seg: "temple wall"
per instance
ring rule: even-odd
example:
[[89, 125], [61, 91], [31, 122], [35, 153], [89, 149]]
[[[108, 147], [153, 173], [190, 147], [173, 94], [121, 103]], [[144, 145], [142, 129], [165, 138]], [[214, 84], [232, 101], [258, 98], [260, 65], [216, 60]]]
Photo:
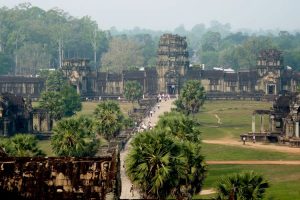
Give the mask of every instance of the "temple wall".
[[119, 159], [115, 153], [110, 156], [103, 157], [85, 158], [57, 157], [0, 157], [0, 177], [0, 193], [5, 194], [9, 197], [20, 199], [21, 198], [41, 200], [46, 199], [105, 199], [108, 195], [113, 196], [113, 199], [117, 199], [120, 195]]

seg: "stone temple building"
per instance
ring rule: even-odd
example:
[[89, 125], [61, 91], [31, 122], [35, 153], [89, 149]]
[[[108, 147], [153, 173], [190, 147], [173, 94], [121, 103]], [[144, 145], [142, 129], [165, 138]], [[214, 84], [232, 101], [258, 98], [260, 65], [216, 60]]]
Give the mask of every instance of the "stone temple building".
[[257, 58], [257, 66], [251, 66], [246, 70], [240, 70], [236, 72], [218, 68], [218, 70], [213, 69], [207, 70], [197, 67], [192, 67], [189, 62], [186, 38], [177, 35], [165, 34], [160, 38], [157, 54], [157, 64], [156, 68], [146, 68], [142, 70], [130, 71], [124, 71], [120, 74], [114, 73], [92, 71], [88, 65], [88, 60], [80, 59], [70, 59], [63, 62], [62, 69], [65, 75], [76, 88], [81, 95], [90, 97], [111, 96], [122, 96], [126, 81], [136, 80], [142, 85], [145, 95], [154, 95], [159, 93], [178, 94], [185, 81], [194, 79], [200, 80], [206, 91], [208, 98], [217, 99], [237, 99], [241, 98], [250, 99], [258, 99], [267, 98], [272, 99], [282, 91], [296, 91], [296, 87], [300, 80], [300, 74], [296, 73], [290, 68], [284, 66], [282, 53], [275, 49], [270, 49], [261, 51]]
[[246, 134], [242, 134], [241, 137], [246, 137], [252, 142], [254, 134], [257, 141], [263, 140], [262, 141], [280, 142], [284, 143], [287, 142], [291, 145], [300, 147], [300, 94], [287, 92], [280, 95], [276, 97], [270, 110], [255, 110], [252, 115], [252, 127], [250, 132]]
[[0, 94], [0, 136], [10, 136], [16, 133], [48, 133], [50, 130], [51, 121], [48, 112], [42, 109], [37, 108], [33, 109], [31, 103], [31, 98], [25, 98], [21, 96], [9, 93]]
[[[157, 54], [157, 64], [155, 68], [146, 68], [139, 70], [128, 70], [121, 73], [100, 72], [92, 69], [89, 65], [89, 60], [85, 59], [68, 59], [64, 60], [61, 69], [68, 80], [84, 98], [118, 97], [123, 95], [124, 87], [126, 81], [138, 81], [142, 86], [144, 95], [155, 95], [159, 93], [178, 94], [185, 81], [194, 79], [200, 80], [205, 89], [209, 99], [274, 99], [275, 96], [284, 91], [296, 92], [296, 85], [300, 83], [300, 74], [294, 71], [290, 68], [284, 66], [282, 53], [275, 49], [269, 49], [261, 51], [258, 56], [256, 66], [249, 66], [248, 70], [230, 71], [221, 68], [205, 70], [204, 68], [190, 66], [186, 38], [178, 35], [164, 34], [160, 39]], [[45, 80], [34, 77], [16, 77], [0, 76], [0, 93], [7, 92], [25, 96], [38, 97], [44, 86]]]

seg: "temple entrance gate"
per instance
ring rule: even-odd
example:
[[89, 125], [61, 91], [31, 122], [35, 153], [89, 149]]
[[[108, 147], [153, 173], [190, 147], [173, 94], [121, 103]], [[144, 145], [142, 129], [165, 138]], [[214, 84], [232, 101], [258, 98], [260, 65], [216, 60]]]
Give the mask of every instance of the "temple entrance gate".
[[166, 91], [165, 91], [167, 94], [174, 95], [179, 93], [179, 74], [174, 70], [170, 70], [165, 74], [166, 86]]

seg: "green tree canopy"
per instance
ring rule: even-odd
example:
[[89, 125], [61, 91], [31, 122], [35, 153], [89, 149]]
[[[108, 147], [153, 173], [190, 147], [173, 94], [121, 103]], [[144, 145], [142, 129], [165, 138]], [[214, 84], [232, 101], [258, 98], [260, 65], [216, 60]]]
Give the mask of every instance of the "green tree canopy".
[[123, 115], [118, 104], [119, 103], [117, 103], [113, 101], [104, 101], [97, 105], [97, 106], [94, 112], [95, 121], [96, 125], [96, 129], [99, 134], [103, 136], [107, 139], [109, 140], [117, 135], [120, 131], [123, 125], [124, 116]]
[[58, 70], [54, 70], [56, 71], [47, 71], [49, 72], [44, 74], [44, 75], [46, 78], [46, 91], [60, 91], [62, 87], [64, 87], [67, 83], [63, 76], [63, 75], [62, 71]]
[[80, 111], [82, 107], [80, 96], [77, 93], [76, 89], [69, 85], [67, 83], [63, 76], [62, 72], [57, 70], [58, 71], [49, 72], [42, 75], [47, 75], [46, 84], [46, 91], [43, 91], [39, 100], [40, 103], [39, 106], [44, 109], [48, 110], [52, 119], [58, 120], [65, 116], [70, 116], [75, 115], [76, 111]]
[[109, 48], [108, 52], [104, 54], [101, 60], [102, 70], [107, 71], [121, 72], [131, 67], [142, 66], [143, 66], [144, 60], [143, 56], [143, 52], [141, 49], [139, 44], [133, 40], [126, 37], [113, 37], [109, 43]]
[[97, 152], [100, 142], [96, 137], [96, 134], [92, 130], [90, 126], [91, 122], [91, 119], [80, 117], [82, 118], [70, 118], [59, 121], [56, 125], [53, 130], [53, 134], [51, 138], [51, 143], [52, 149], [55, 154], [59, 156], [73, 156], [77, 157], [88, 156], [94, 156]]
[[3, 53], [0, 50], [0, 75], [2, 74], [6, 74], [10, 71], [12, 70], [13, 62], [13, 60], [11, 56]]
[[258, 200], [263, 199], [263, 196], [266, 190], [269, 186], [268, 182], [264, 179], [262, 175], [258, 175], [252, 171], [250, 172], [244, 172], [231, 175], [230, 176], [221, 178], [217, 186], [218, 195], [217, 199], [222, 200], [226, 200], [230, 199], [235, 200]]
[[176, 100], [174, 104], [176, 105], [176, 110], [182, 112], [187, 115], [198, 113], [205, 100], [205, 93], [204, 88], [201, 84], [201, 81], [195, 80], [188, 80], [184, 85], [180, 92], [179, 98]]
[[40, 97], [39, 100], [39, 107], [45, 109], [49, 112], [51, 119], [57, 120], [61, 119], [64, 115], [64, 103], [62, 99], [61, 95], [59, 92], [51, 91], [46, 91], [42, 92]]
[[145, 198], [165, 199], [166, 197], [170, 195], [178, 199], [187, 198], [191, 199], [192, 195], [200, 191], [204, 178], [206, 169], [201, 155], [199, 146], [195, 143], [191, 143], [187, 141], [179, 141], [170, 134], [161, 129], [154, 129], [137, 135], [132, 142], [132, 148], [126, 158], [126, 167], [127, 173], [132, 181], [139, 186]]
[[142, 98], [143, 94], [143, 90], [141, 84], [136, 81], [128, 81], [125, 83], [124, 92], [125, 98], [133, 103], [134, 101], [138, 101]]
[[75, 114], [76, 112], [81, 110], [82, 106], [80, 96], [77, 92], [76, 89], [69, 85], [66, 85], [61, 88], [60, 93], [64, 107], [64, 116], [71, 116]]
[[36, 156], [44, 156], [45, 154], [38, 148], [37, 144], [38, 140], [37, 139], [34, 135], [26, 134], [17, 134], [10, 138], [1, 138], [0, 145], [5, 151], [9, 156], [21, 157]]
[[174, 112], [166, 113], [162, 116], [160, 116], [160, 118], [157, 124], [157, 127], [164, 130], [177, 138], [181, 140], [187, 140], [193, 142], [200, 142], [200, 133], [199, 124], [198, 124], [194, 121], [188, 117], [181, 113], [173, 111]]

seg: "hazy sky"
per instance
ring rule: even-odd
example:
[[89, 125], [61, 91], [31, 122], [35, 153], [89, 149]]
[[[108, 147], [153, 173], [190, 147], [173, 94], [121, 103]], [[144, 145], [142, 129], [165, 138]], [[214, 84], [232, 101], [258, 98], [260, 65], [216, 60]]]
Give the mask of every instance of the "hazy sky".
[[230, 23], [233, 29], [245, 28], [257, 30], [260, 29], [272, 29], [291, 30], [300, 29], [300, 0], [26, 0], [0, 0], [0, 6], [6, 6], [10, 8], [20, 3], [29, 2], [33, 5], [47, 10], [56, 7], [63, 9], [71, 15], [77, 17], [88, 15], [98, 22], [100, 28], [107, 29], [114, 26], [118, 29], [129, 29], [138, 26], [144, 28], [148, 28], [156, 30], [171, 30], [182, 24], [188, 29], [192, 27], [196, 24], [202, 23], [209, 25], [210, 21], [216, 20], [222, 23]]

